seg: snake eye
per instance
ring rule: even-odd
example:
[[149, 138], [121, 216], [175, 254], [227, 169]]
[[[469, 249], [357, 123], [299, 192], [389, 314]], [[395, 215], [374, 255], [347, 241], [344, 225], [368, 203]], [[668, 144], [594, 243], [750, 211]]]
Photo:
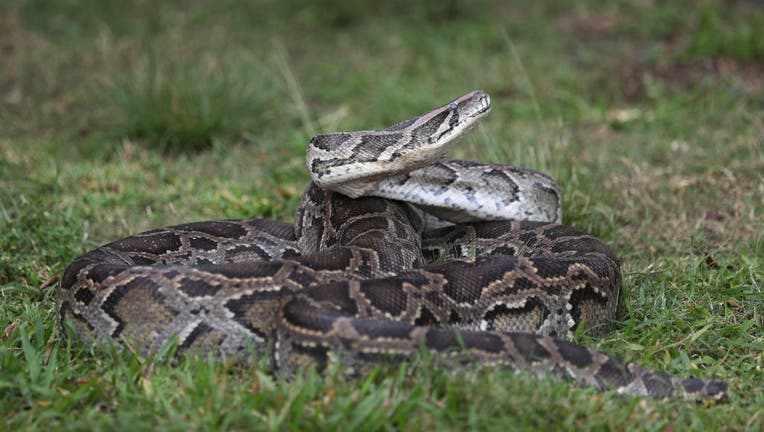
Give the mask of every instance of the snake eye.
[[453, 102], [449, 104], [449, 108], [451, 111], [455, 111], [458, 107], [458, 104], [455, 102]]

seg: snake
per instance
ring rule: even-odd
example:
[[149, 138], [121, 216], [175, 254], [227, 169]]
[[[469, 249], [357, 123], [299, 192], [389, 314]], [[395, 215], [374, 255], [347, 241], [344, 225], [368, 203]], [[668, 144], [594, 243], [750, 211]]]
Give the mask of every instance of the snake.
[[195, 222], [142, 232], [101, 246], [75, 259], [64, 271], [56, 297], [59, 323], [87, 344], [112, 344], [147, 357], [171, 344], [180, 352], [203, 352], [215, 357], [264, 358], [276, 373], [292, 376], [299, 370], [314, 367], [323, 371], [338, 367], [351, 377], [366, 373], [381, 363], [409, 359], [425, 352], [440, 368], [460, 368], [467, 364], [520, 371], [572, 381], [580, 385], [622, 394], [718, 402], [727, 398], [727, 383], [721, 380], [673, 376], [571, 342], [574, 333], [601, 334], [612, 328], [621, 302], [621, 264], [612, 250], [596, 237], [562, 223], [560, 188], [552, 178], [538, 171], [497, 164], [448, 159], [443, 155], [490, 111], [491, 99], [478, 89], [427, 112], [381, 130], [334, 132], [313, 136], [306, 151], [306, 165], [312, 179], [302, 197], [294, 223], [255, 219]]

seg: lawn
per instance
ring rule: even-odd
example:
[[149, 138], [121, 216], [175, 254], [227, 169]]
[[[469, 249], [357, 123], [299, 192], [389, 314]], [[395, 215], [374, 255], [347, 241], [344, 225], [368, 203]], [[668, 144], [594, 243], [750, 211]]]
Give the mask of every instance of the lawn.
[[[302, 1], [76, 1], [8, 0], [0, 17], [0, 338], [0, 430], [205, 430], [209, 429], [348, 430], [576, 430], [580, 429], [697, 430], [762, 430], [764, 424], [764, 7], [745, 1], [599, 1], [482, 2], [462, 0], [412, 2]], [[451, 153], [455, 157], [514, 164], [548, 171], [563, 185], [565, 222], [595, 234], [617, 251], [623, 262], [624, 305], [614, 329], [603, 336], [577, 335], [577, 342], [677, 375], [720, 378], [730, 383], [729, 403], [717, 406], [619, 396], [498, 370], [472, 368], [450, 371], [428, 367], [426, 359], [381, 368], [357, 380], [307, 371], [289, 382], [269, 373], [265, 365], [211, 361], [191, 355], [171, 361], [80, 344], [56, 328], [55, 298], [61, 272], [74, 257], [103, 243], [150, 228], [198, 220], [253, 217], [290, 221], [308, 177], [303, 161], [306, 142], [318, 132], [383, 128], [479, 87], [492, 95], [493, 113]]]

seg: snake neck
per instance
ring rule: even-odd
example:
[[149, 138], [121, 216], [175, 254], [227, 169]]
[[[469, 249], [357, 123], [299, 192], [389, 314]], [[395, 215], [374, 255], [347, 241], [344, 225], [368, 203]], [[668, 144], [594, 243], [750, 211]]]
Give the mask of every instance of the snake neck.
[[[421, 252], [421, 234], [422, 222], [417, 213], [413, 212], [406, 204], [375, 197], [350, 198], [341, 194], [323, 189], [312, 182], [306, 190], [295, 218], [295, 231], [298, 243], [298, 247], [303, 255], [324, 254], [328, 251], [349, 248], [368, 264], [369, 269], [362, 269], [363, 274], [382, 276], [413, 267], [419, 267], [425, 262]], [[383, 255], [378, 251], [387, 251]]]

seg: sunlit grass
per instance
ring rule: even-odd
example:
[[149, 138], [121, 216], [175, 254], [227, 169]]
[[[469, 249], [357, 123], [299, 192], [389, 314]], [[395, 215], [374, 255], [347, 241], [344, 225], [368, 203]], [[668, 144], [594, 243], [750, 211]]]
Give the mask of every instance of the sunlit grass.
[[[47, 6], [31, 0], [11, 0], [9, 13], [1, 17], [0, 45], [8, 60], [0, 71], [0, 410], [6, 429], [255, 430], [401, 430], [760, 429], [764, 421], [763, 358], [764, 196], [764, 84], [758, 46], [761, 10], [747, 3], [706, 2], [700, 9], [687, 2], [651, 5], [643, 2], [543, 2], [525, 6], [464, 1], [426, 2], [406, 10], [407, 1], [380, 6], [369, 2], [270, 4], [239, 2], [136, 2], [116, 8], [101, 2], [59, 2]], [[581, 334], [579, 342], [674, 374], [725, 379], [731, 384], [731, 403], [718, 407], [623, 397], [489, 369], [440, 370], [422, 359], [380, 367], [374, 374], [353, 380], [306, 371], [290, 382], [270, 373], [264, 365], [214, 361], [190, 355], [175, 361], [141, 358], [105, 347], [86, 348], [56, 328], [55, 291], [63, 267], [86, 249], [150, 227], [207, 219], [254, 217], [290, 220], [308, 178], [303, 161], [305, 142], [316, 132], [386, 127], [479, 87], [492, 94], [493, 113], [454, 150], [453, 156], [527, 166], [551, 173], [562, 182], [566, 222], [599, 236], [622, 257], [624, 274], [624, 307], [614, 330], [599, 338]]]

